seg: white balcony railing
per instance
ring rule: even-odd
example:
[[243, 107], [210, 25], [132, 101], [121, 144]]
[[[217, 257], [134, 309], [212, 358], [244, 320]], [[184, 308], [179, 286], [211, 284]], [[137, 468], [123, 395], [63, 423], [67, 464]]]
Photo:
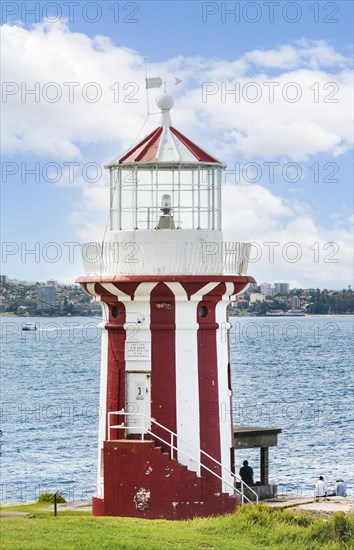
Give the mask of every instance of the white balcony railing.
[[250, 256], [251, 244], [234, 242], [192, 242], [170, 241], [147, 241], [145, 242], [124, 242], [88, 243], [81, 246], [82, 257], [85, 271], [87, 276], [142, 275], [222, 275], [228, 274], [237, 275], [246, 275]]

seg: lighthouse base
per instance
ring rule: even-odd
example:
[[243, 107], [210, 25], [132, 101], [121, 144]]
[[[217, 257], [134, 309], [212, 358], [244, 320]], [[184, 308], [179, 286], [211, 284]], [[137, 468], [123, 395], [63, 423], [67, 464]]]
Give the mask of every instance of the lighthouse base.
[[164, 452], [151, 441], [118, 440], [104, 442], [104, 498], [93, 497], [93, 516], [112, 516], [135, 517], [150, 519], [162, 519], [180, 520], [224, 514], [233, 512], [239, 503], [239, 499], [234, 496], [220, 492], [220, 485], [217, 479], [213, 481], [197, 475]]

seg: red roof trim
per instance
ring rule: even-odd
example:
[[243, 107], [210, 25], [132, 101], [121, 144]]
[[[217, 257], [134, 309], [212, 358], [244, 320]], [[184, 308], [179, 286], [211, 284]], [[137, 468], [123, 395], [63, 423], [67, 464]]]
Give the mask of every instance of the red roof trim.
[[185, 136], [178, 131], [173, 127], [171, 125], [170, 130], [197, 159], [198, 161], [203, 162], [209, 162], [216, 163], [220, 164], [220, 162], [195, 144]]
[[157, 129], [155, 134], [147, 144], [142, 150], [135, 158], [136, 162], [149, 162], [156, 161], [156, 157], [160, 141], [160, 137], [162, 133], [162, 127]]
[[[157, 162], [157, 154], [160, 143], [160, 139], [163, 131], [163, 127], [158, 127], [133, 147], [119, 159], [115, 162], [119, 164], [136, 163], [140, 162], [144, 163]], [[192, 154], [198, 162], [222, 164], [217, 159], [210, 155], [198, 146], [177, 130], [171, 126], [169, 128], [172, 133]]]
[[[151, 146], [155, 144], [154, 152], [156, 152], [158, 147], [158, 143], [156, 144], [157, 139], [159, 138], [162, 132], [162, 127], [158, 127], [140, 142], [127, 152], [124, 156], [119, 159], [118, 163], [121, 164], [125, 162], [134, 162], [141, 161], [144, 156]], [[134, 153], [138, 153], [132, 159]], [[155, 160], [155, 157], [149, 160]]]

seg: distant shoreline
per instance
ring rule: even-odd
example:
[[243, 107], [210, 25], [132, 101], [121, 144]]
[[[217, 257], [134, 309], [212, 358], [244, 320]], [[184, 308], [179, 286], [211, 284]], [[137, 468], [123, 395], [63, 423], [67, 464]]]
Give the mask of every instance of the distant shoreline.
[[305, 314], [306, 317], [316, 317], [320, 316], [327, 317], [353, 317], [354, 315], [354, 313], [342, 314], [325, 314], [321, 313], [323, 314]]
[[70, 315], [62, 313], [63, 314], [43, 315], [40, 314], [36, 315], [18, 315], [11, 312], [1, 312], [0, 314], [0, 318], [2, 317], [19, 318], [26, 319], [37, 318], [50, 319], [58, 317], [64, 317], [68, 318], [75, 317], [90, 318], [94, 317], [101, 318], [101, 317], [98, 313], [94, 313], [86, 315], [78, 314], [70, 314]]

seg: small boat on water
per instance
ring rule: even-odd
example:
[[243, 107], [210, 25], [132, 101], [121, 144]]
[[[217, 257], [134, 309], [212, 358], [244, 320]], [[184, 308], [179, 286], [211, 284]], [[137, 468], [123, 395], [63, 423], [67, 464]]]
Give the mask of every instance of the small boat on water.
[[22, 331], [34, 331], [38, 330], [38, 328], [36, 324], [30, 323], [24, 323], [22, 326]]

